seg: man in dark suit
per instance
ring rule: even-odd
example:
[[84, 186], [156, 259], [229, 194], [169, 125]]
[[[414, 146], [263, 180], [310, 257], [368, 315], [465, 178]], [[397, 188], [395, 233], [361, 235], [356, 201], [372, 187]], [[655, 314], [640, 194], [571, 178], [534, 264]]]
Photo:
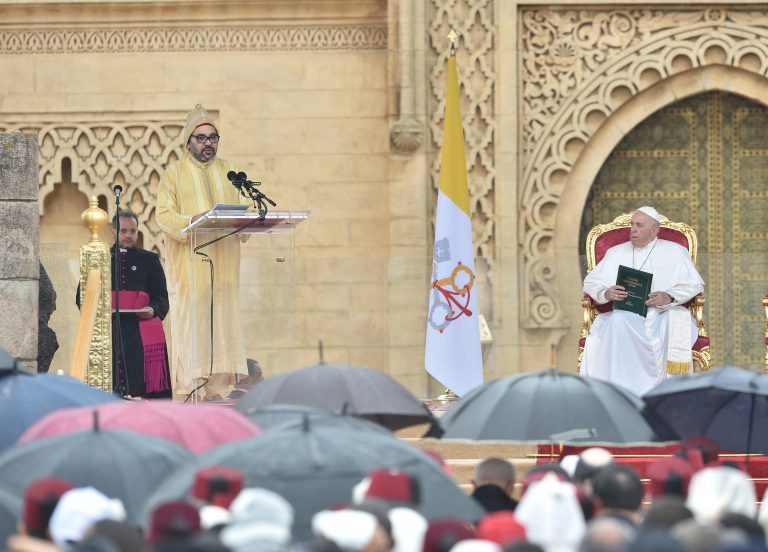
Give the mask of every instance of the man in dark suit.
[[[130, 211], [120, 211], [112, 220], [112, 232], [115, 242], [112, 248], [112, 268], [113, 309], [120, 309], [119, 332], [116, 316], [114, 320], [113, 343], [115, 373], [113, 378], [115, 390], [124, 395], [151, 398], [172, 398], [168, 360], [162, 321], [170, 309], [165, 274], [157, 254], [137, 247], [138, 231], [138, 217]], [[116, 230], [119, 218], [119, 235]], [[120, 290], [118, 297], [115, 290]], [[118, 259], [120, 264], [117, 271]]]
[[514, 466], [505, 459], [494, 457], [489, 457], [479, 463], [476, 468], [474, 477], [472, 482], [475, 488], [472, 497], [476, 500], [489, 512], [504, 511], [514, 511], [517, 505], [517, 501], [511, 498], [515, 483], [515, 473]]

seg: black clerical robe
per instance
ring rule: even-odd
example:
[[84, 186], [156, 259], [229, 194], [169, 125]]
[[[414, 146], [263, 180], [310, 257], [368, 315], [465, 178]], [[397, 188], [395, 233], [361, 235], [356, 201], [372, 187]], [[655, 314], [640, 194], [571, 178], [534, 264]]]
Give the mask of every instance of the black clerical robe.
[[[113, 315], [113, 379], [115, 390], [131, 396], [171, 397], [170, 374], [166, 373], [165, 381], [169, 382], [169, 389], [147, 396], [144, 379], [144, 350], [139, 330], [139, 319], [135, 313], [121, 313], [120, 317], [121, 343], [117, 338], [117, 320]], [[121, 261], [120, 284], [118, 288], [116, 267], [115, 246], [112, 250], [112, 290], [143, 291], [149, 295], [149, 305], [160, 320], [164, 319], [170, 309], [165, 274], [157, 254], [143, 249], [131, 248], [120, 252]], [[165, 371], [169, 370], [166, 348], [166, 364]]]

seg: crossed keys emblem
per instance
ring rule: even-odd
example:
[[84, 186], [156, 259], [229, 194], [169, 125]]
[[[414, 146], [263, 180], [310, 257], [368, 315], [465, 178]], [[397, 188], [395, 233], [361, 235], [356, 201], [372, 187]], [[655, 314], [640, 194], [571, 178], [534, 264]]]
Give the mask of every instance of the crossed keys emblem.
[[[468, 308], [475, 276], [471, 269], [459, 261], [449, 277], [433, 281], [432, 285], [433, 293], [433, 302], [429, 312], [429, 324], [441, 333], [453, 321], [465, 315], [471, 317], [473, 312]], [[464, 274], [467, 281], [463, 285], [459, 285], [460, 274]]]

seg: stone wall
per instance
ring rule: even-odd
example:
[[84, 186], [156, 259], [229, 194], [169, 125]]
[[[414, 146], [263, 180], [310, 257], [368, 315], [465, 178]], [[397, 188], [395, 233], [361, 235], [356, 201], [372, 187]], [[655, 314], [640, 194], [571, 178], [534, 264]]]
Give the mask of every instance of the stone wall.
[[0, 135], [0, 296], [2, 300], [2, 314], [0, 318], [0, 346], [23, 363], [31, 372], [37, 369], [38, 338], [38, 296], [39, 274], [38, 245], [38, 183], [37, 138], [33, 135], [13, 133]]

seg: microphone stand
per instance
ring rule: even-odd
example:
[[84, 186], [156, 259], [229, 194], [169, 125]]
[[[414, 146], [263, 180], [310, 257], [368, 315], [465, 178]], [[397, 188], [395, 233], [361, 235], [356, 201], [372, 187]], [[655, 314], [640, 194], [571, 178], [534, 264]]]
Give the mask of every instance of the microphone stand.
[[[115, 327], [117, 335], [117, 339], [113, 339], [113, 344], [117, 344], [117, 369], [113, 371], [113, 378], [116, 374], [118, 382], [113, 382], [113, 388], [122, 396], [130, 394], [127, 372], [127, 367], [125, 362], [121, 322], [120, 299], [122, 268], [122, 257], [120, 249], [120, 218], [119, 214], [120, 190], [115, 189], [116, 216], [115, 229], [116, 237], [113, 245], [114, 265], [113, 275], [115, 279], [114, 283], [115, 291], [115, 309], [114, 313], [115, 319]], [[121, 365], [124, 378], [124, 386], [120, 384]]]
[[[230, 232], [195, 247], [193, 251], [196, 255], [203, 257], [203, 261], [208, 262], [210, 266], [211, 292], [210, 297], [210, 355], [209, 378], [194, 388], [184, 400], [185, 403], [199, 390], [209, 383], [212, 378], [214, 358], [213, 343], [213, 328], [214, 320], [213, 316], [214, 306], [213, 300], [214, 270], [213, 260], [205, 253], [200, 250], [230, 236], [241, 232], [257, 223], [264, 223], [268, 209], [264, 203], [266, 201], [273, 206], [277, 205], [264, 194], [255, 188], [255, 185], [260, 185], [260, 181], [255, 183], [244, 179], [234, 179], [230, 178], [233, 184], [243, 197], [248, 197], [254, 201], [254, 208], [258, 209], [259, 217], [254, 219]], [[246, 188], [247, 192], [242, 189]]]

